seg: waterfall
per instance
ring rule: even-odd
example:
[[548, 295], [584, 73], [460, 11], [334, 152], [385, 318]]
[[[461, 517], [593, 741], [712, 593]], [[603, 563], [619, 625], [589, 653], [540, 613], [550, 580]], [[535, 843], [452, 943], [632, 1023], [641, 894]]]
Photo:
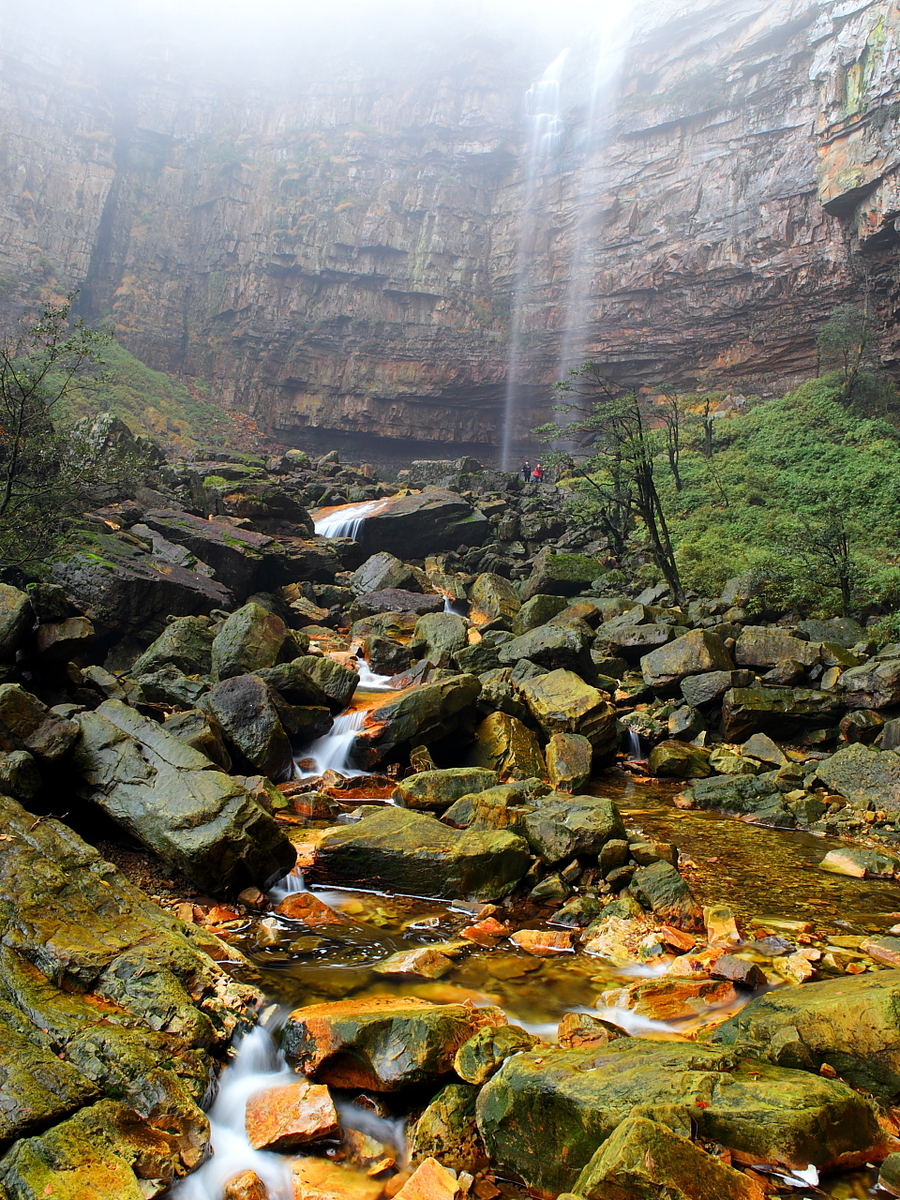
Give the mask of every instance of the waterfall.
[[351, 753], [357, 732], [362, 728], [366, 717], [366, 709], [355, 709], [343, 713], [336, 717], [331, 731], [318, 739], [299, 757], [299, 761], [313, 760], [313, 769], [303, 770], [298, 764], [295, 768], [297, 778], [307, 778], [321, 775], [328, 770], [333, 770], [346, 775], [362, 775], [367, 773], [354, 766], [351, 761]]
[[381, 501], [369, 501], [361, 504], [341, 506], [324, 516], [314, 520], [314, 531], [316, 535], [330, 538], [347, 537], [359, 541], [359, 532], [367, 516], [371, 515], [384, 503]]
[[464, 618], [468, 616], [468, 606], [465, 600], [456, 600], [446, 595], [444, 598], [443, 612], [460, 616]]
[[625, 727], [624, 731], [626, 735], [629, 758], [634, 761], [643, 761], [641, 738], [637, 731], [629, 727]]
[[501, 450], [501, 465], [504, 470], [510, 470], [518, 405], [526, 324], [525, 314], [531, 281], [531, 262], [534, 250], [533, 243], [537, 233], [539, 212], [538, 181], [553, 164], [562, 146], [565, 130], [560, 115], [560, 83], [563, 65], [568, 51], [564, 50], [526, 94], [525, 104], [530, 133], [524, 197], [520, 218], [517, 247], [517, 263], [511, 320], [511, 336], [507, 370]]

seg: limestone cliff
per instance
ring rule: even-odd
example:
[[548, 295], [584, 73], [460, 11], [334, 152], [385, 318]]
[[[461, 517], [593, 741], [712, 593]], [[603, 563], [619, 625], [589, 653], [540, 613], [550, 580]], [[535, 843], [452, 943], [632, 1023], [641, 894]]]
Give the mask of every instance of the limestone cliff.
[[[547, 409], [548, 386], [564, 365], [590, 354], [639, 384], [670, 380], [771, 392], [815, 370], [814, 328], [837, 302], [860, 298], [867, 274], [882, 324], [893, 319], [897, 216], [898, 8], [891, 0], [701, 0], [688, 4], [670, 0], [642, 17], [604, 89], [588, 88], [597, 47], [575, 38], [561, 87], [562, 144], [530, 182], [524, 92], [546, 65], [533, 51], [478, 35], [428, 47], [385, 70], [309, 53], [300, 72], [264, 78], [196, 70], [162, 46], [132, 48], [111, 64], [89, 42], [11, 31], [2, 50], [0, 155], [0, 287], [8, 312], [35, 292], [82, 287], [82, 304], [93, 317], [110, 314], [126, 346], [156, 368], [209, 380], [219, 395], [288, 442], [315, 430], [464, 445], [493, 443], [503, 411], [511, 348], [515, 350], [517, 434], [522, 435]], [[897, 355], [890, 331], [882, 347], [888, 364]]]

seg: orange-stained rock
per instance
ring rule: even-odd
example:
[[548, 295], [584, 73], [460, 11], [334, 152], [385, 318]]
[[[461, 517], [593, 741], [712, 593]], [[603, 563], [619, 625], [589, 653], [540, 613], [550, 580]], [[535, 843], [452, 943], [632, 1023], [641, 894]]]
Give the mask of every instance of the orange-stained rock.
[[605, 1006], [626, 1009], [654, 1020], [670, 1021], [693, 1017], [711, 1006], [733, 1003], [738, 998], [733, 986], [728, 980], [718, 980], [665, 977], [660, 979], [644, 980], [623, 988], [611, 989], [603, 992], [600, 999]]
[[426, 1158], [420, 1165], [396, 1195], [394, 1200], [458, 1200], [463, 1194], [462, 1188], [455, 1174], [444, 1167], [434, 1158]]
[[397, 952], [374, 967], [376, 973], [391, 977], [429, 979], [438, 979], [452, 969], [452, 960], [435, 948], [424, 946], [405, 951]]
[[600, 1019], [589, 1014], [570, 1012], [563, 1017], [558, 1026], [557, 1037], [559, 1045], [566, 1049], [578, 1049], [605, 1045], [610, 1041], [621, 1035], [619, 1031]]
[[674, 959], [666, 968], [666, 974], [670, 975], [697, 978], [708, 978], [718, 959], [726, 955], [727, 951], [725, 945], [712, 948], [703, 948], [698, 951], [685, 953]]
[[562, 953], [573, 952], [573, 934], [569, 931], [553, 931], [530, 929], [523, 929], [510, 937], [511, 941], [524, 951], [538, 957], [550, 957]]
[[506, 935], [509, 931], [508, 927], [493, 917], [488, 917], [461, 930], [460, 936], [485, 947], [492, 947], [498, 938]]
[[706, 930], [708, 945], [729, 944], [740, 943], [741, 937], [732, 911], [727, 905], [714, 905], [703, 908], [703, 916]]
[[293, 1200], [382, 1200], [384, 1193], [384, 1183], [358, 1171], [349, 1169], [329, 1160], [315, 1157], [303, 1157], [290, 1160], [288, 1165], [292, 1175]]
[[696, 944], [697, 938], [693, 935], [684, 931], [668, 925], [664, 925], [660, 928], [664, 938], [665, 944], [673, 949], [681, 951], [690, 951]]
[[370, 1089], [381, 1092], [398, 1090], [416, 1084], [435, 1080], [450, 1072], [457, 1049], [483, 1026], [506, 1024], [505, 1013], [493, 1007], [476, 1008], [468, 1003], [440, 1005], [412, 997], [398, 998], [386, 996], [320, 1003], [296, 1009], [287, 1017], [281, 1041], [286, 1054], [308, 1076], [337, 1087]]
[[280, 903], [274, 911], [279, 915], [302, 921], [311, 927], [346, 923], [343, 916], [310, 892], [289, 893]]
[[224, 1185], [222, 1200], [270, 1200], [269, 1193], [264, 1183], [254, 1171], [247, 1170], [234, 1177]]
[[339, 1121], [327, 1087], [299, 1080], [294, 1083], [273, 1087], [253, 1094], [247, 1102], [245, 1123], [248, 1137], [254, 1149], [280, 1150], [285, 1151], [336, 1134], [339, 1130]]

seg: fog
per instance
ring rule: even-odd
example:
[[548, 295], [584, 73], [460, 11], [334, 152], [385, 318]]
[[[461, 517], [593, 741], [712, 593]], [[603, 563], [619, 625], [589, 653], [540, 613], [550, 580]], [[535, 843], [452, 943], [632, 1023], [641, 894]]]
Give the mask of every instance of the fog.
[[0, 0], [0, 14], [8, 43], [24, 40], [38, 47], [43, 40], [90, 48], [119, 67], [148, 52], [190, 61], [206, 71], [253, 76], [279, 75], [299, 66], [322, 69], [327, 62], [358, 63], [362, 67], [402, 71], [416, 56], [446, 53], [450, 58], [474, 40], [492, 39], [499, 57], [514, 50], [537, 63], [547, 62], [572, 41], [590, 40], [598, 28], [607, 28], [611, 19], [624, 18], [635, 0], [182, 0], [38, 0], [30, 5], [18, 0]]

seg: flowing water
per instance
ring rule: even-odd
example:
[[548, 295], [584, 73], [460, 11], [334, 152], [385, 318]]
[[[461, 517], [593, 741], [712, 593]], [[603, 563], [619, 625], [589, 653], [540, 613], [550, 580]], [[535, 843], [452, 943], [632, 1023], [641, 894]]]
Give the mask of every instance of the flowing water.
[[336, 717], [331, 731], [316, 740], [295, 760], [295, 776], [300, 779], [320, 776], [330, 769], [349, 776], [366, 774], [352, 763], [352, 750], [357, 734], [365, 722], [366, 708], [350, 709]]
[[358, 540], [360, 531], [365, 519], [383, 506], [383, 501], [376, 500], [354, 505], [341, 506], [325, 513], [314, 520], [314, 531], [316, 535], [331, 538], [346, 537]]

